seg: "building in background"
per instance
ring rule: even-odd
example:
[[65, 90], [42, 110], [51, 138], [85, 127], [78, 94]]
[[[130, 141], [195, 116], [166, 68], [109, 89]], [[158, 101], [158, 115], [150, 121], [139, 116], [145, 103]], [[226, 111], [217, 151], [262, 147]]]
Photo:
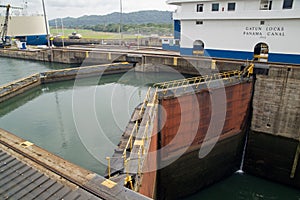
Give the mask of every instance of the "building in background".
[[221, 0], [217, 1], [207, 0], [198, 1], [194, 0], [168, 0], [167, 3], [178, 7], [173, 15], [174, 21], [174, 39], [171, 39], [163, 41], [163, 49], [180, 51], [180, 55], [186, 55], [203, 56], [249, 60], [292, 63], [300, 63], [300, 41], [298, 37], [300, 34], [300, 1], [292, 0], [237, 0], [231, 1]]

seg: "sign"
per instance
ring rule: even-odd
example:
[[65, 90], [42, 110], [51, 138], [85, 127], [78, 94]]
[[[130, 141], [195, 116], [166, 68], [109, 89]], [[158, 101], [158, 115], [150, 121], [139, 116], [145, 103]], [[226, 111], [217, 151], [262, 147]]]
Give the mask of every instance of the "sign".
[[285, 28], [280, 26], [266, 26], [252, 27], [248, 26], [244, 28], [243, 35], [246, 36], [252, 36], [269, 37], [284, 37], [285, 35]]

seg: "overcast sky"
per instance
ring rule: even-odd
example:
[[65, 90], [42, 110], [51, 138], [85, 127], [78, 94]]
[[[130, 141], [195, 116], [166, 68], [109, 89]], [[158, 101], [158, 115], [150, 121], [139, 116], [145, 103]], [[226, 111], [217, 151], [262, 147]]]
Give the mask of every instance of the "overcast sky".
[[[111, 13], [120, 11], [120, 0], [44, 0], [46, 7], [47, 15], [49, 19], [65, 17], [69, 16], [72, 17], [77, 17], [85, 15], [103, 15]], [[167, 0], [122, 0], [123, 4], [123, 12], [127, 13], [128, 12], [143, 10], [167, 10], [172, 11], [176, 9], [172, 6], [168, 5], [164, 2]], [[28, 13], [42, 13], [42, 0], [0, 0], [0, 4], [4, 4], [5, 5], [9, 3], [15, 6], [21, 6], [24, 2], [28, 1]]]

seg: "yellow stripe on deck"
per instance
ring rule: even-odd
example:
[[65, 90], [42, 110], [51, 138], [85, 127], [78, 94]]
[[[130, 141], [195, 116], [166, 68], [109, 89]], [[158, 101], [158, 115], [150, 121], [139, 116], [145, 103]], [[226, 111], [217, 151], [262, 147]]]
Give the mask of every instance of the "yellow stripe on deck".
[[110, 189], [111, 189], [117, 185], [118, 184], [108, 179], [103, 182], [101, 184], [106, 187]]
[[20, 145], [25, 148], [29, 147], [34, 145], [34, 144], [28, 141], [26, 141], [20, 144]]

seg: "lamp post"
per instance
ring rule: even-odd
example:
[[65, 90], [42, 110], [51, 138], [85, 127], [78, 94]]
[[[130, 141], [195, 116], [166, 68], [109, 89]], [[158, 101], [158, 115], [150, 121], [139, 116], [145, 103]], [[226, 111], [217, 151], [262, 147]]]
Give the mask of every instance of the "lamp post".
[[122, 45], [123, 35], [122, 34], [122, 30], [123, 16], [123, 9], [122, 0], [120, 0], [120, 22], [119, 27], [120, 41], [120, 47]]
[[61, 25], [62, 33], [61, 40], [62, 38], [62, 43], [63, 49], [65, 47], [64, 42], [64, 29], [63, 20], [64, 19], [60, 18], [61, 20]]
[[43, 9], [45, 24], [46, 28], [47, 40], [49, 49], [50, 47], [50, 39], [49, 36], [50, 38], [49, 32], [47, 19], [45, 5], [44, 0], [42, 0]]

